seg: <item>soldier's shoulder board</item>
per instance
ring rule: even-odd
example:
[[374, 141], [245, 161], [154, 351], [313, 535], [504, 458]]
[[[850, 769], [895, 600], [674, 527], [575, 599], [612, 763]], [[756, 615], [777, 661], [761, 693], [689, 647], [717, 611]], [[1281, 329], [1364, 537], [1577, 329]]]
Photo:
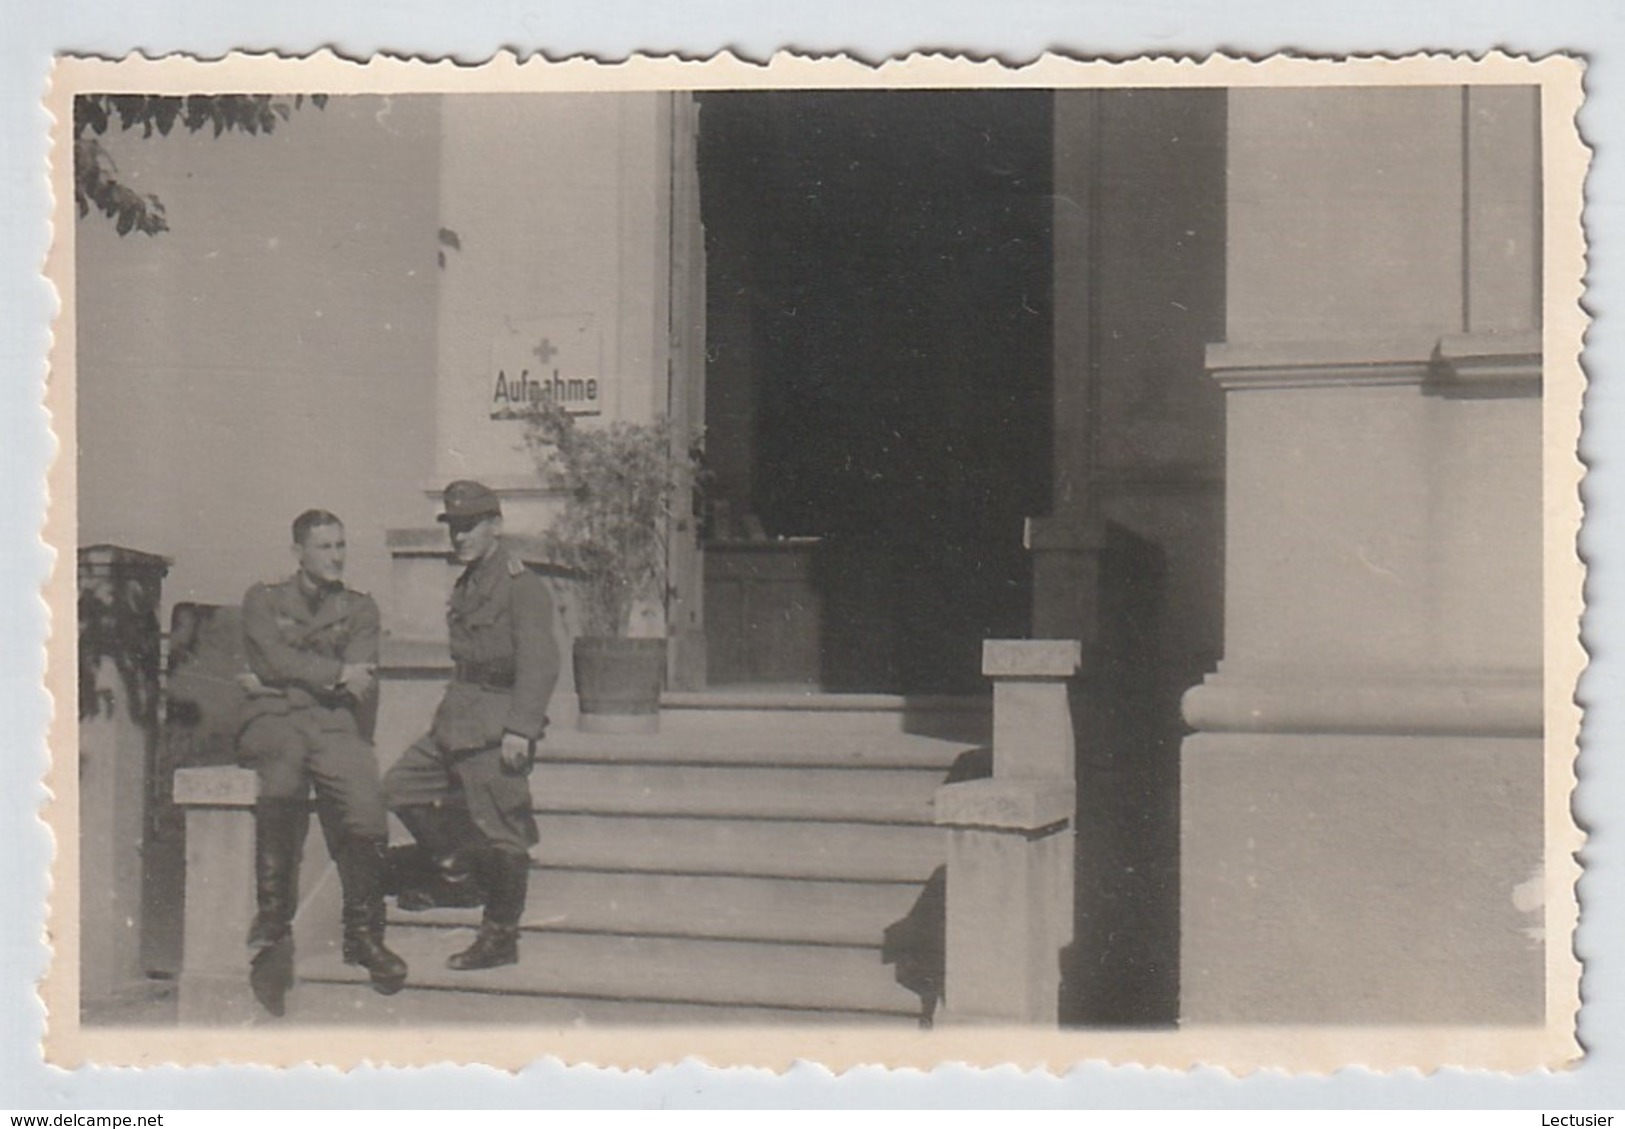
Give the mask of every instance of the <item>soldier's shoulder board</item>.
[[518, 577], [524, 574], [528, 571], [526, 566], [522, 560], [515, 556], [510, 556], [507, 563], [507, 570], [509, 575], [513, 577]]

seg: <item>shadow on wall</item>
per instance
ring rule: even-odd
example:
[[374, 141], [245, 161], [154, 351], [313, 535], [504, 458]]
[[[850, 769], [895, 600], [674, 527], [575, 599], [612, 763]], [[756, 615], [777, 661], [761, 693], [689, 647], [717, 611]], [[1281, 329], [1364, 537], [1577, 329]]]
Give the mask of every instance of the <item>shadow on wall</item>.
[[[1101, 561], [1098, 633], [1087, 666], [1092, 673], [1074, 683], [1072, 707], [1077, 729], [1076, 766], [1075, 941], [1060, 954], [1062, 977], [1059, 1008], [1063, 1027], [1161, 1027], [1176, 1024], [1179, 1013], [1179, 881], [1180, 743], [1185, 731], [1179, 707], [1191, 663], [1165, 653], [1161, 620], [1165, 577], [1163, 554], [1154, 545], [1112, 525]], [[929, 1025], [951, 986], [945, 983], [946, 872], [941, 867], [927, 880], [909, 913], [885, 930], [883, 960], [895, 966], [896, 982], [921, 997], [921, 1024]], [[943, 783], [991, 777], [995, 750], [985, 746], [961, 755]]]
[[[946, 866], [938, 866], [926, 881], [910, 912], [884, 930], [881, 961], [895, 967], [895, 979], [899, 985], [917, 995], [921, 1004], [919, 1022], [922, 1027], [932, 1027], [937, 1009], [945, 997]], [[990, 777], [992, 773], [992, 748], [971, 749], [958, 757], [943, 780], [945, 784]]]
[[[1141, 729], [1131, 744], [1120, 746], [1130, 763], [1080, 763], [1075, 875], [1077, 892], [1074, 942], [1062, 955], [1061, 1018], [1063, 1026], [1172, 1026], [1179, 1016], [1179, 730], [1148, 712], [1122, 720]], [[1178, 695], [1163, 700], [1164, 716], [1177, 719]]]
[[933, 1026], [936, 1010], [944, 999], [946, 900], [946, 866], [938, 866], [926, 881], [919, 896], [907, 915], [886, 928], [883, 935], [882, 962], [894, 966], [896, 983], [920, 997], [920, 1026], [927, 1028]]
[[1163, 652], [1165, 561], [1161, 549], [1115, 525], [1109, 525], [1101, 566], [1098, 652], [1092, 665], [1097, 674], [1076, 684], [1073, 705], [1077, 736], [1077, 787], [1074, 942], [1062, 956], [1061, 1021], [1066, 1026], [1164, 1026], [1177, 1022], [1179, 1005], [1179, 748], [1185, 731], [1179, 701], [1188, 681], [1184, 662]]

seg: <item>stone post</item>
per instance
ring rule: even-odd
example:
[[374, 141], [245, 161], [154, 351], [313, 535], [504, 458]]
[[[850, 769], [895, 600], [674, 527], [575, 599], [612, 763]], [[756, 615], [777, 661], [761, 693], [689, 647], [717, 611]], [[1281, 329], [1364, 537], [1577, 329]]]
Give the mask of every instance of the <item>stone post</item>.
[[258, 791], [255, 772], [229, 765], [178, 769], [174, 778], [174, 802], [186, 811], [186, 881], [183, 967], [179, 984], [179, 1021], [184, 1025], [233, 1025], [252, 1021], [258, 1011], [248, 985], [247, 936], [254, 912], [254, 806]]
[[[180, 1021], [184, 1024], [237, 1025], [265, 1018], [252, 997], [248, 982], [250, 954], [245, 943], [256, 908], [254, 881], [256, 775], [251, 769], [225, 765], [177, 769], [174, 778], [173, 801], [186, 812], [186, 874], [183, 966], [179, 986]], [[318, 823], [313, 817], [302, 856], [298, 905], [293, 924], [297, 959], [302, 961], [338, 950], [340, 936], [340, 887]]]
[[993, 777], [943, 786], [935, 798], [935, 821], [950, 831], [947, 871], [946, 969], [946, 1019], [951, 1022], [988, 1021], [1055, 1024], [1058, 1020], [1062, 953], [1073, 942], [1073, 821], [1076, 804], [1074, 768], [1075, 740], [1068, 685], [1081, 666], [1081, 644], [1071, 640], [1015, 641], [990, 640], [984, 643], [984, 673], [994, 681]]
[[86, 1001], [105, 999], [137, 984], [146, 975], [141, 956], [143, 867], [151, 768], [157, 742], [160, 633], [157, 616], [163, 580], [170, 564], [165, 558], [116, 546], [100, 545], [80, 549], [78, 560], [80, 855], [80, 943], [81, 997]]

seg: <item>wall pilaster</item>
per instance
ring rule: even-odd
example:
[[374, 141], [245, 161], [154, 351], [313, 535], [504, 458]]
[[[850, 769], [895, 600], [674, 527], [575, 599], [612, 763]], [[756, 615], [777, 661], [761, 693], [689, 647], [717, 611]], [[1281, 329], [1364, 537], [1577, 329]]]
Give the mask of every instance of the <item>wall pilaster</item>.
[[1532, 90], [1401, 89], [1231, 92], [1227, 341], [1209, 348], [1208, 370], [1226, 393], [1225, 658], [1183, 703], [1192, 734], [1182, 745], [1182, 1012], [1184, 1022], [1517, 1022], [1538, 1018], [1542, 1002], [1539, 876], [1541, 857], [1541, 433], [1536, 169]]

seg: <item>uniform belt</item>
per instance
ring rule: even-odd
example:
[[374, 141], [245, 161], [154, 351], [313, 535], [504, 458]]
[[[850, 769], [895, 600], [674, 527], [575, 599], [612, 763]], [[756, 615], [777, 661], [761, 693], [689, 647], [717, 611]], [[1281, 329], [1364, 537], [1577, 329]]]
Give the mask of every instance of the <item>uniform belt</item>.
[[456, 681], [472, 684], [485, 689], [498, 690], [512, 690], [515, 683], [515, 675], [513, 670], [494, 667], [471, 663], [459, 663], [455, 666], [454, 677]]

